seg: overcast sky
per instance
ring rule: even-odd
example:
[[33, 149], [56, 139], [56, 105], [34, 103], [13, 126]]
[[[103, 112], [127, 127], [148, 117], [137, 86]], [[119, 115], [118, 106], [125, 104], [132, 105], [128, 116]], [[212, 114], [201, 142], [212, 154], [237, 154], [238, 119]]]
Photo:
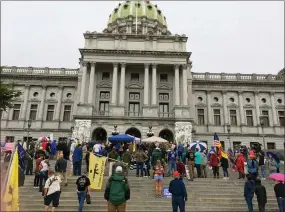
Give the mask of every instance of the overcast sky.
[[[256, 2], [243, 2], [227, 1], [223, 2], [165, 1], [154, 1], [167, 18], [169, 30], [174, 34], [185, 34], [189, 37], [187, 46], [187, 50], [192, 52], [193, 71], [202, 72], [254, 73], [275, 74], [284, 67], [284, 1], [274, 2], [270, 1]], [[54, 1], [44, 2], [5, 2], [1, 1], [1, 65], [15, 66], [54, 67], [77, 68], [80, 55], [78, 49], [83, 47], [84, 43], [83, 33], [88, 30], [100, 32], [105, 28], [110, 14], [120, 1], [95, 1], [91, 2], [71, 1], [58, 2]]]

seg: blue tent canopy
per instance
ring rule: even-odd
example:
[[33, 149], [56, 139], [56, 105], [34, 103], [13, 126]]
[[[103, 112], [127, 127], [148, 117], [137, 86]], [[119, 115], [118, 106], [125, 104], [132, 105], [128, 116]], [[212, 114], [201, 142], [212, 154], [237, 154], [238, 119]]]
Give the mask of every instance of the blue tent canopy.
[[112, 143], [121, 142], [133, 142], [135, 138], [129, 135], [124, 134], [120, 134], [118, 135], [112, 136], [107, 139]]

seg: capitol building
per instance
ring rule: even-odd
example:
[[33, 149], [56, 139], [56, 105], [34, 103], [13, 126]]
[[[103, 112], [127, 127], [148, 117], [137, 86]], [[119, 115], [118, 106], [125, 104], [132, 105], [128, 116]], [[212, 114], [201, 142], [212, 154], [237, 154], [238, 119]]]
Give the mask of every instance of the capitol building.
[[80, 49], [79, 68], [71, 69], [47, 67], [22, 67], [8, 66], [2, 67], [1, 80], [5, 83], [15, 83], [15, 89], [23, 91], [23, 95], [13, 102], [14, 107], [0, 113], [1, 119], [1, 140], [16, 140], [36, 139], [42, 136], [51, 136], [57, 140], [67, 140], [74, 136], [87, 141], [104, 141], [115, 132], [130, 134], [140, 138], [146, 138], [149, 131], [170, 141], [175, 141], [175, 128], [177, 122], [191, 128], [191, 139], [204, 141], [212, 146], [214, 133], [217, 133], [225, 148], [237, 146], [241, 144], [249, 145], [258, 142], [264, 145], [268, 149], [284, 149], [284, 70], [269, 70], [267, 75], [255, 73], [242, 74], [214, 73], [196, 73], [192, 71], [191, 49], [185, 49], [188, 39], [186, 35], [179, 35], [169, 30], [167, 20], [159, 6], [147, 1], [125, 1], [116, 6], [111, 13], [106, 27], [103, 32], [89, 31], [84, 32], [85, 45]]

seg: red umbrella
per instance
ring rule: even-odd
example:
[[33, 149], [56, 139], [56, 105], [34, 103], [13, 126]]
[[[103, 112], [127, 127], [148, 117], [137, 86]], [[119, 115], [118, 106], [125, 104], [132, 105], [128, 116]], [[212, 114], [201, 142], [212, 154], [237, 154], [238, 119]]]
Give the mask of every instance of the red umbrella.
[[278, 181], [284, 182], [285, 180], [285, 174], [281, 173], [274, 173], [270, 174], [268, 178]]

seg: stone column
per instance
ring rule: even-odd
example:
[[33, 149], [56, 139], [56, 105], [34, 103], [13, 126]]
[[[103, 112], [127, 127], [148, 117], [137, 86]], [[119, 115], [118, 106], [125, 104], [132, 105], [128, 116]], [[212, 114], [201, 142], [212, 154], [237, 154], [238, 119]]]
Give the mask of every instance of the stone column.
[[85, 89], [86, 85], [87, 71], [87, 64], [86, 62], [82, 62], [82, 67], [81, 65], [82, 71], [82, 77], [81, 86], [80, 101], [81, 104], [85, 102]]
[[152, 100], [151, 104], [154, 105], [158, 104], [157, 103], [157, 97], [156, 99], [157, 95], [156, 91], [157, 85], [157, 81], [156, 76], [157, 78], [156, 64], [152, 64]]
[[118, 73], [118, 65], [119, 64], [115, 63], [113, 65], [113, 72], [112, 87], [112, 94], [111, 103], [112, 105], [116, 105], [117, 101], [117, 89]]
[[96, 63], [91, 63], [90, 78], [89, 88], [88, 95], [88, 102], [89, 104], [93, 104], [93, 96], [96, 96], [94, 95], [95, 91], [94, 93], [95, 77], [95, 69]]
[[182, 80], [183, 84], [182, 82], [183, 90], [183, 98], [182, 103], [183, 101], [183, 106], [187, 106], [188, 104], [188, 100], [187, 85], [187, 66], [186, 64], [184, 65], [183, 66]]
[[179, 82], [179, 65], [175, 65], [175, 106], [181, 105], [180, 104], [180, 98], [179, 94], [180, 96], [179, 89], [180, 89]]
[[227, 91], [224, 90], [222, 91], [223, 95], [223, 104], [224, 116], [224, 120], [225, 128], [228, 123], [229, 125], [229, 120], [227, 106], [227, 98], [226, 100], [227, 96]]
[[124, 106], [125, 104], [125, 72], [126, 64], [124, 63], [121, 64], [121, 69], [120, 84], [120, 95], [119, 104], [120, 106]]
[[145, 64], [144, 80], [144, 105], [149, 105], [149, 64]]
[[259, 119], [260, 115], [259, 102], [258, 94], [260, 93], [257, 91], [255, 93], [254, 91], [255, 100], [256, 114], [256, 122], [257, 126], [260, 126], [260, 117]]
[[23, 106], [22, 106], [20, 119], [23, 120], [25, 120], [26, 119], [27, 109], [28, 102], [30, 89], [30, 85], [25, 85], [24, 98]]
[[246, 125], [245, 120], [245, 116], [243, 106], [243, 104], [242, 91], [238, 91], [239, 103], [240, 120], [240, 124], [241, 126], [245, 126]]
[[55, 121], [60, 121], [61, 107], [62, 103], [63, 87], [64, 86], [59, 86], [58, 99], [58, 101], [56, 109]]
[[43, 116], [45, 103], [45, 99], [47, 86], [42, 86], [41, 100], [40, 107], [38, 115], [38, 120], [43, 120]]
[[207, 121], [208, 123], [206, 124], [211, 125], [212, 125], [212, 117], [211, 102], [211, 91], [207, 90], [206, 93], [207, 91]]
[[275, 94], [274, 92], [270, 92], [271, 103], [272, 111], [273, 125], [274, 126], [278, 126], [277, 113], [276, 114], [275, 101], [274, 94]]

